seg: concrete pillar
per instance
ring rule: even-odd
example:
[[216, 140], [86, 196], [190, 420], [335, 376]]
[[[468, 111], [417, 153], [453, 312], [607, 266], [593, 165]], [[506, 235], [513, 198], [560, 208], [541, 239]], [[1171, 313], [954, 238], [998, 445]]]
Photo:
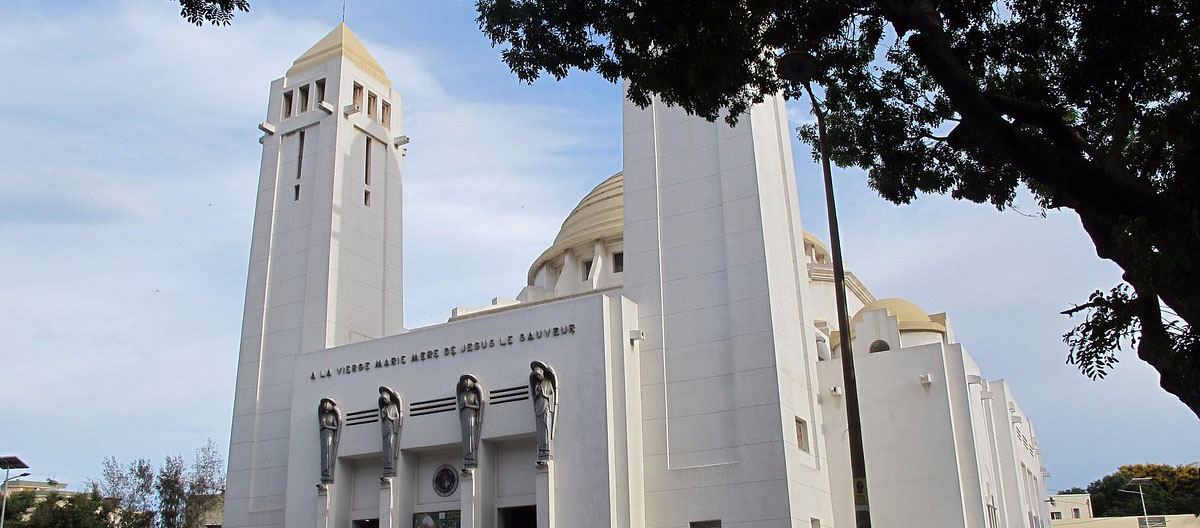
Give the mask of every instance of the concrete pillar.
[[394, 489], [394, 477], [382, 477], [380, 480], [380, 487], [379, 516], [381, 528], [395, 528], [399, 526]]
[[480, 501], [477, 495], [477, 486], [475, 480], [475, 468], [464, 468], [461, 473], [459, 486], [458, 490], [460, 494], [461, 502], [460, 510], [461, 516], [461, 528], [479, 528], [483, 526], [480, 509]]
[[537, 520], [537, 528], [555, 528], [555, 493], [554, 460], [538, 461], [535, 471], [536, 502]]
[[317, 503], [316, 528], [332, 528], [334, 523], [331, 518], [331, 506], [332, 502], [331, 495], [333, 493], [332, 484], [322, 484], [317, 486]]

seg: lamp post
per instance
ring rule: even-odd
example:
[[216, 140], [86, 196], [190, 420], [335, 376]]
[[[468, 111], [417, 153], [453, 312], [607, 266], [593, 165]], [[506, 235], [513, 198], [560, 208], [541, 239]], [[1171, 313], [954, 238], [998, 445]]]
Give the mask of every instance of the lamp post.
[[819, 144], [824, 179], [828, 220], [834, 273], [835, 294], [840, 340], [840, 351], [844, 381], [854, 498], [856, 524], [857, 528], [870, 528], [871, 523], [857, 386], [850, 335], [850, 328], [844, 284], [845, 274], [842, 256], [831, 172], [824, 114], [811, 89], [810, 80], [817, 69], [815, 59], [805, 52], [787, 52], [778, 59], [778, 74], [785, 80], [802, 84], [810, 99], [813, 112], [817, 119]]
[[1145, 526], [1149, 525], [1147, 509], [1144, 497], [1143, 486], [1153, 481], [1153, 479], [1148, 477], [1136, 477], [1131, 479], [1127, 485], [1135, 485], [1139, 488], [1137, 492], [1121, 489], [1117, 490], [1126, 493], [1134, 493], [1139, 494], [1143, 510], [1142, 522]]
[[0, 528], [4, 527], [4, 518], [6, 514], [6, 509], [8, 494], [8, 481], [31, 475], [29, 472], [24, 472], [14, 477], [9, 476], [11, 469], [28, 469], [29, 466], [15, 456], [0, 457], [0, 469], [5, 469], [5, 478], [2, 484], [3, 499], [0, 503]]

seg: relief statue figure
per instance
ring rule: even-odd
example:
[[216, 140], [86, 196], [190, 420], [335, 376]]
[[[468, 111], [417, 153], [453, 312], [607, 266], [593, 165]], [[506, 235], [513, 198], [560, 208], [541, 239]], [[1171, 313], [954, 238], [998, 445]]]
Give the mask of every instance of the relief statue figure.
[[530, 396], [533, 403], [537, 448], [537, 460], [541, 462], [552, 459], [552, 441], [554, 436], [558, 406], [558, 381], [555, 371], [551, 367], [540, 361], [533, 361], [530, 366], [529, 385]]
[[379, 389], [379, 418], [382, 430], [383, 477], [396, 477], [396, 463], [399, 452], [399, 437], [403, 419], [403, 402], [397, 391], [382, 385]]
[[460, 417], [464, 463], [464, 469], [477, 467], [484, 410], [486, 403], [483, 390], [475, 376], [467, 374], [460, 377], [457, 387], [457, 405]]
[[336, 403], [331, 398], [324, 398], [319, 402], [318, 411], [321, 457], [321, 484], [330, 484], [334, 482], [334, 470], [336, 462], [338, 445], [343, 421], [341, 412]]

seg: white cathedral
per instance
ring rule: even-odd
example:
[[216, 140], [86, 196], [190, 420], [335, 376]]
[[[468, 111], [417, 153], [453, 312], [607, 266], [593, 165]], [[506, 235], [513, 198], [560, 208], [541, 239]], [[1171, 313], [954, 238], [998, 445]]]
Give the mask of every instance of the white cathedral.
[[1049, 525], [1042, 458], [1035, 432], [1003, 380], [988, 380], [957, 341], [945, 314], [929, 314], [908, 300], [878, 299], [851, 273], [846, 283], [852, 329], [838, 330], [829, 251], [802, 228], [784, 102], [777, 96], [753, 107], [733, 128], [657, 103], [644, 110], [626, 101], [623, 110], [623, 170], [598, 184], [567, 217], [551, 246], [535, 259], [519, 296], [476, 309], [457, 308], [447, 323], [416, 329], [403, 328], [403, 233], [401, 101], [382, 68], [344, 24], [304, 53], [270, 89], [251, 251], [231, 436], [224, 527], [578, 528], [852, 527], [855, 513], [838, 342], [851, 338], [856, 360], [870, 512], [876, 527], [1044, 528]]

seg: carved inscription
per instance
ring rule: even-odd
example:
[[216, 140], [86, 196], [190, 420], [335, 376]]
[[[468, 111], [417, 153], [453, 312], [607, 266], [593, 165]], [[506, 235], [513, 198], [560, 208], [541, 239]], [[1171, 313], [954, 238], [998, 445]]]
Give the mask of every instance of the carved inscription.
[[475, 352], [519, 345], [523, 343], [549, 338], [571, 336], [576, 333], [576, 326], [573, 322], [554, 326], [534, 329], [517, 333], [485, 338], [424, 350], [398, 353], [384, 357], [369, 359], [310, 372], [310, 379], [314, 380], [387, 368], [392, 368], [446, 358], [459, 357]]

